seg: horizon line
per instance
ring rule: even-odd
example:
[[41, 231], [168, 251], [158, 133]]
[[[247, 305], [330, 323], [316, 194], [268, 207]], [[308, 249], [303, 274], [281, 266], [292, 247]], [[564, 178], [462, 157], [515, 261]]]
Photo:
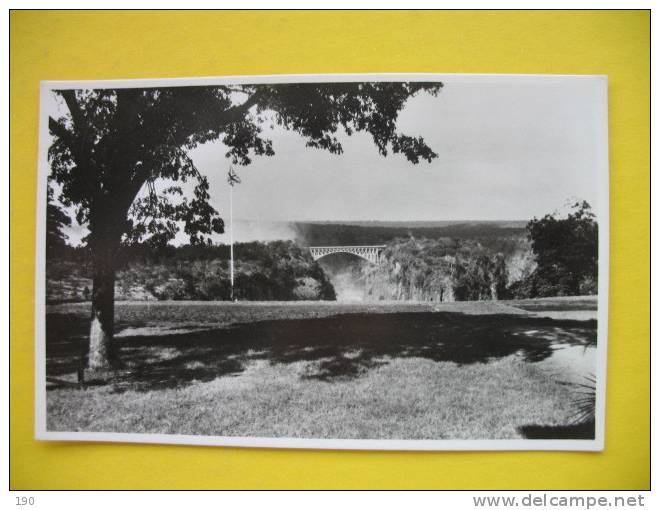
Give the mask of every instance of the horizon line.
[[514, 222], [529, 221], [533, 218], [507, 219], [415, 219], [411, 220], [405, 219], [352, 219], [348, 220], [332, 219], [269, 219], [265, 220], [258, 218], [234, 218], [234, 221], [245, 221], [269, 223], [358, 223], [363, 223], [367, 222], [378, 223], [435, 223], [444, 222]]

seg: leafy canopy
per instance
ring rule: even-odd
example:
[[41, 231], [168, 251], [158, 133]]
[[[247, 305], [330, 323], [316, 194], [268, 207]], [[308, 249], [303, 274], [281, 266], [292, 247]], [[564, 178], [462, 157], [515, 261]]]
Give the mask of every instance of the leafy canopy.
[[69, 217], [57, 203], [54, 199], [54, 192], [51, 186], [48, 186], [47, 193], [47, 210], [46, 233], [46, 247], [47, 253], [51, 254], [58, 250], [62, 249], [66, 244], [68, 237], [62, 230], [71, 225], [71, 221]]
[[538, 292], [541, 287], [545, 290], [541, 294], [556, 295], [574, 295], [580, 293], [591, 293], [597, 280], [598, 270], [598, 227], [595, 216], [589, 204], [585, 201], [575, 201], [571, 206], [571, 210], [564, 218], [556, 214], [548, 214], [541, 218], [534, 218], [528, 223], [527, 228], [538, 266], [532, 277]]
[[[66, 104], [69, 114], [49, 120], [49, 128], [54, 140], [49, 152], [53, 180], [59, 184], [62, 204], [75, 207], [77, 222], [89, 225], [91, 236], [114, 234], [128, 242], [146, 240], [160, 246], [173, 239], [181, 223], [192, 244], [210, 241], [209, 234], [223, 232], [223, 222], [209, 202], [209, 185], [205, 176], [201, 176], [187, 152], [203, 143], [219, 140], [227, 147], [226, 156], [233, 165], [248, 165], [253, 157], [274, 155], [272, 141], [263, 136], [263, 127], [273, 123], [300, 134], [308, 147], [323, 149], [341, 155], [342, 147], [337, 135], [342, 129], [348, 136], [358, 131], [370, 133], [380, 155], [401, 154], [414, 164], [431, 161], [438, 156], [422, 139], [397, 132], [396, 120], [407, 100], [422, 91], [437, 96], [442, 83], [406, 82], [365, 82], [361, 83], [319, 83], [185, 87], [129, 89], [61, 90], [56, 92]], [[189, 180], [195, 183], [192, 198], [185, 197], [181, 185]], [[155, 185], [157, 179], [168, 184], [164, 187]]]

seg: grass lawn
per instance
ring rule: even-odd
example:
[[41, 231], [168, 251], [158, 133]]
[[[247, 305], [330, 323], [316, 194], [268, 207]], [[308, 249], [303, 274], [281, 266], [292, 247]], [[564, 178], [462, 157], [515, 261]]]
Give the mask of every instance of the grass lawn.
[[[596, 320], [569, 320], [539, 316], [545, 307], [532, 304], [533, 312], [516, 307], [516, 303], [452, 304], [445, 307], [425, 304], [335, 305], [320, 303], [250, 305], [248, 304], [124, 304], [117, 307], [120, 355], [127, 368], [112, 378], [82, 389], [52, 385], [47, 392], [47, 429], [63, 431], [143, 432], [233, 436], [398, 439], [485, 439], [525, 437], [528, 429], [557, 430], [570, 424], [575, 414], [576, 382], [586, 375], [584, 365], [571, 366], [570, 357], [555, 354], [595, 348]], [[83, 305], [50, 306], [47, 321], [47, 373], [64, 378], [80, 363], [88, 321], [88, 309]], [[583, 300], [576, 300], [579, 311], [589, 309]], [[564, 302], [560, 308], [570, 312], [572, 307]], [[557, 312], [556, 302], [545, 308]]]

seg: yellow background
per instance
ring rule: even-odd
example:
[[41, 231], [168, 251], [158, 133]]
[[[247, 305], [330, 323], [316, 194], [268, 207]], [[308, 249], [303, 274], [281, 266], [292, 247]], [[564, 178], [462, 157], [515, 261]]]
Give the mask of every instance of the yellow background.
[[[650, 13], [642, 11], [451, 12], [12, 12], [10, 29], [11, 167], [11, 324], [10, 484], [13, 489], [69, 488], [434, 488], [641, 489], [650, 487], [650, 143]], [[180, 446], [48, 443], [34, 441], [33, 320], [35, 196], [39, 81], [299, 73], [362, 73], [369, 72], [532, 73], [609, 74], [611, 198], [611, 282], [605, 453], [527, 452], [463, 452], [407, 453], [270, 450]]]

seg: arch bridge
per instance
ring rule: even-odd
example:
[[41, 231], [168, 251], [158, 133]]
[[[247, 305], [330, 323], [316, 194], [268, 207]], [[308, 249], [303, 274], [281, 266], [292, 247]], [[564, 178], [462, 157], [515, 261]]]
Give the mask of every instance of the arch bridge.
[[355, 255], [364, 259], [374, 264], [378, 264], [380, 261], [380, 256], [382, 251], [385, 247], [385, 245], [370, 245], [366, 246], [317, 246], [309, 247], [310, 252], [314, 260], [318, 260], [325, 256], [336, 253], [347, 253]]

